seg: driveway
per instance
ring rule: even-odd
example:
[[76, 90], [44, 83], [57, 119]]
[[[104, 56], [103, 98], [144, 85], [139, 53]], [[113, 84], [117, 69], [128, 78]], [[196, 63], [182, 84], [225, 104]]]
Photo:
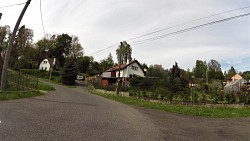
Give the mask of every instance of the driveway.
[[82, 86], [75, 88], [67, 88], [63, 86], [52, 84], [57, 90], [42, 96], [18, 100], [4, 101], [0, 101], [0, 141], [14, 141], [18, 140], [31, 141], [69, 141], [73, 140], [78, 141], [82, 140], [101, 141], [109, 140], [120, 141], [148, 141], [171, 140], [206, 141], [223, 140], [241, 141], [250, 140], [250, 118], [228, 119], [216, 119], [188, 116], [135, 107], [126, 105], [94, 95], [88, 93], [86, 87]]

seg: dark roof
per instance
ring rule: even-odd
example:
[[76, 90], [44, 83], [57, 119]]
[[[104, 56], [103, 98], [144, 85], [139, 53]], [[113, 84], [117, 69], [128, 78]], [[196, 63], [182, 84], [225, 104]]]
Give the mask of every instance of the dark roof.
[[[120, 67], [121, 70], [125, 68], [131, 64], [135, 62], [137, 62], [137, 63], [142, 70], [144, 74], [146, 73], [140, 64], [137, 60], [134, 60], [132, 61], [127, 64], [121, 64]], [[105, 71], [109, 72], [119, 70], [119, 65], [115, 66], [112, 67]]]
[[227, 77], [229, 78], [226, 78], [223, 80], [224, 82], [232, 80], [232, 77]]
[[53, 66], [53, 60], [55, 59], [51, 58], [47, 58], [50, 65]]
[[[119, 69], [119, 65], [115, 66], [114, 66], [108, 69], [107, 72], [114, 71]], [[126, 64], [121, 64], [120, 67], [120, 69], [124, 69], [126, 66], [129, 66]]]

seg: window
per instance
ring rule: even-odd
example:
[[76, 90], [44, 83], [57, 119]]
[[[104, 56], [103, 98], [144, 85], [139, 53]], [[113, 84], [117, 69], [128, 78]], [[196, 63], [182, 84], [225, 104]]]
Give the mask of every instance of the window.
[[44, 61], [44, 64], [47, 64], [47, 61]]
[[132, 65], [131, 69], [137, 71], [138, 71], [138, 67], [136, 66], [134, 66]]

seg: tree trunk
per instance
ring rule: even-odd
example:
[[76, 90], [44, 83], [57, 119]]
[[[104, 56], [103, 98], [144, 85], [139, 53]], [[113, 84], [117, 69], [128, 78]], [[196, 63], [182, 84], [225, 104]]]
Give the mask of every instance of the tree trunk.
[[3, 59], [0, 51], [0, 78], [1, 80], [1, 76], [3, 67]]

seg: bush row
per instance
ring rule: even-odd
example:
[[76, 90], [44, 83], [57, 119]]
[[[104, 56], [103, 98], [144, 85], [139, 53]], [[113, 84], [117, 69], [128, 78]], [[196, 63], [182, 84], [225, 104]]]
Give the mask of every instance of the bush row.
[[[26, 74], [34, 76], [41, 78], [43, 78], [48, 79], [50, 74], [50, 72], [49, 71], [34, 69], [22, 69], [19, 71], [23, 74]], [[55, 76], [60, 76], [61, 74], [61, 72], [59, 71], [52, 71], [52, 75]]]

